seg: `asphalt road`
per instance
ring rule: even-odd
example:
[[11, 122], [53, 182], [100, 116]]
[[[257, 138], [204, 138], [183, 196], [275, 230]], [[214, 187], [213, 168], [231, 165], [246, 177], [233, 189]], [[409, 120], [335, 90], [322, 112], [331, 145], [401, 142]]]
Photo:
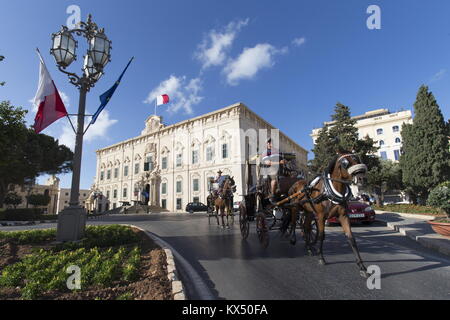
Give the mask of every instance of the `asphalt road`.
[[[140, 216], [108, 216], [99, 221], [89, 221], [90, 224], [126, 223], [136, 225], [157, 235], [177, 250], [192, 266], [206, 283], [215, 299], [251, 300], [334, 299], [450, 299], [450, 257], [428, 250], [412, 240], [389, 229], [381, 223], [376, 223], [371, 226], [354, 226], [353, 231], [356, 237], [361, 254], [366, 266], [377, 265], [381, 270], [381, 289], [368, 289], [364, 278], [360, 277], [354, 258], [340, 227], [327, 227], [324, 252], [328, 265], [324, 266], [319, 265], [316, 257], [305, 256], [303, 241], [300, 238], [296, 246], [291, 246], [287, 240], [282, 239], [277, 231], [271, 232], [269, 248], [261, 249], [256, 235], [254, 222], [251, 226], [251, 233], [245, 242], [241, 238], [237, 221], [231, 230], [221, 229], [213, 224], [209, 225], [207, 217], [202, 213], [190, 215], [161, 214]], [[190, 299], [197, 299], [201, 297], [195, 292], [188, 291]], [[25, 227], [2, 227], [0, 230], [19, 230]], [[56, 227], [52, 225], [41, 225], [25, 228], [41, 228]]]

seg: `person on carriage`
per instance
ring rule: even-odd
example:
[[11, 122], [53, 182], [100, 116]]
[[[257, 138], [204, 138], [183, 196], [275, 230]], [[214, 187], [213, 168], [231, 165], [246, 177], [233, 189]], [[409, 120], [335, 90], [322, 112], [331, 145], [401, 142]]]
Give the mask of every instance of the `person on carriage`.
[[283, 158], [279, 150], [273, 147], [271, 137], [267, 141], [267, 148], [266, 152], [262, 156], [262, 162], [265, 166], [263, 172], [264, 177], [270, 180], [270, 187], [271, 195], [269, 200], [272, 204], [276, 204], [276, 192], [278, 185], [278, 174], [280, 165], [284, 165], [286, 162]]
[[216, 196], [221, 193], [223, 187], [226, 179], [226, 176], [222, 176], [223, 171], [219, 170], [215, 179], [214, 178], [214, 183], [217, 183], [218, 185], [218, 190], [216, 190]]

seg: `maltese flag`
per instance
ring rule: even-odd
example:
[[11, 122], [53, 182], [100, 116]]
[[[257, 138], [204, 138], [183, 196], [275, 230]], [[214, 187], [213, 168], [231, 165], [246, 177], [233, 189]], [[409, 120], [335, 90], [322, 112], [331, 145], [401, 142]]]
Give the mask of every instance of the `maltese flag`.
[[38, 54], [40, 61], [40, 73], [38, 89], [34, 99], [34, 103], [38, 110], [35, 118], [34, 129], [36, 133], [39, 133], [54, 122], [63, 117], [68, 116], [65, 106], [53, 81], [46, 67], [42, 57], [38, 50]]
[[169, 96], [166, 94], [158, 96], [157, 95], [156, 104], [157, 106], [164, 105], [164, 104], [168, 104], [170, 101]]

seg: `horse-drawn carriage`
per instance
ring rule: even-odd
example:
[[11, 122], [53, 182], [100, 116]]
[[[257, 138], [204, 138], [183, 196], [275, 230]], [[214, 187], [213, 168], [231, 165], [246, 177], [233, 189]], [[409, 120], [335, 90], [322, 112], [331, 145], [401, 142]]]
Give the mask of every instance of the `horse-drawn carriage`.
[[[217, 225], [220, 227], [219, 216], [221, 216], [223, 228], [228, 227], [234, 224], [233, 201], [234, 196], [233, 195], [236, 191], [236, 187], [234, 179], [235, 178], [228, 175], [223, 175], [220, 183], [216, 183], [213, 177], [210, 182], [209, 194], [207, 198], [208, 216], [209, 223], [211, 223], [211, 218], [215, 217], [217, 221]], [[225, 226], [225, 216], [227, 222]]]
[[[308, 237], [310, 242], [314, 244], [317, 240], [317, 224], [314, 215], [300, 210], [300, 207], [287, 201], [279, 205], [273, 204], [269, 199], [271, 195], [271, 178], [263, 171], [270, 166], [261, 162], [261, 156], [257, 155], [251, 160], [255, 163], [246, 162], [247, 191], [240, 205], [239, 212], [239, 221], [241, 234], [244, 240], [249, 237], [250, 221], [256, 220], [256, 232], [260, 243], [263, 247], [267, 247], [269, 243], [269, 233], [273, 230], [279, 230], [283, 234], [289, 237], [291, 244], [296, 245], [296, 229], [299, 229], [303, 237]], [[296, 155], [291, 153], [283, 153], [279, 155], [284, 160], [284, 164], [279, 164], [277, 178], [277, 204], [281, 202], [289, 197], [289, 190], [296, 182], [305, 178], [304, 174], [296, 168]], [[307, 218], [309, 219], [308, 228], [305, 228], [305, 222]], [[292, 223], [292, 215], [295, 215], [296, 224]], [[252, 180], [256, 174], [256, 183], [254, 184]]]

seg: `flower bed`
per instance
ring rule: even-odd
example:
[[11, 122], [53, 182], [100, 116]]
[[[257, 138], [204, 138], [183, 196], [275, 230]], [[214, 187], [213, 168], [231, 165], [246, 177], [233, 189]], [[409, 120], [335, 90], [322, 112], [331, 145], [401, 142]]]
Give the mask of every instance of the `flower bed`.
[[[167, 278], [167, 270], [164, 251], [153, 243], [144, 233], [126, 226], [96, 226], [86, 228], [86, 239], [79, 243], [63, 244], [56, 245], [51, 243], [55, 241], [56, 229], [13, 232], [0, 232], [0, 299], [154, 299], [163, 300], [172, 299], [171, 285]], [[67, 271], [68, 266], [79, 266], [81, 273], [81, 290], [70, 291], [67, 287], [66, 281], [70, 275]]]

